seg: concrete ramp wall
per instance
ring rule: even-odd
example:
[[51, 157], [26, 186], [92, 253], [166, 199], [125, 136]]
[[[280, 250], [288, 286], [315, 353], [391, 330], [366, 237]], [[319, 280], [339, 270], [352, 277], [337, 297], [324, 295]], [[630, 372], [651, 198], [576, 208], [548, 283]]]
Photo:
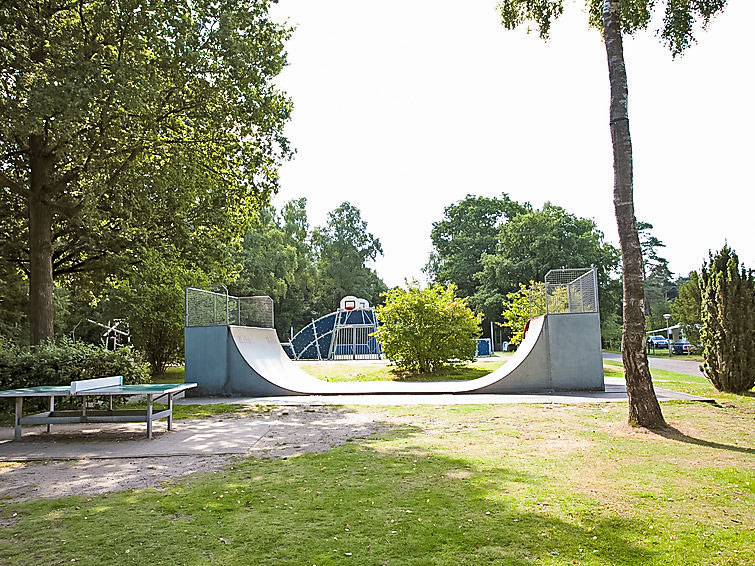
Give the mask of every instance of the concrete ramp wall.
[[559, 390], [604, 390], [599, 317], [597, 313], [543, 315], [532, 320], [527, 335], [514, 355], [500, 368], [476, 380], [421, 383], [388, 381], [338, 383], [319, 380], [300, 369], [284, 352], [273, 329], [230, 326], [186, 327], [186, 381], [199, 383], [192, 395], [261, 396], [361, 394], [486, 393], [532, 393]]

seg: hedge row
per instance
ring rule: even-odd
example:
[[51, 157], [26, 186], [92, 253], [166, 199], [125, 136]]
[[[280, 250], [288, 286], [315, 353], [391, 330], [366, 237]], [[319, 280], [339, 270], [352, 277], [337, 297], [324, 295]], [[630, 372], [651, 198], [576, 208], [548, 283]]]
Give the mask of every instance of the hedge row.
[[[89, 379], [117, 375], [123, 375], [125, 384], [137, 384], [149, 382], [150, 376], [148, 365], [130, 346], [113, 351], [106, 350], [99, 346], [83, 343], [73, 343], [69, 339], [56, 344], [49, 343], [33, 347], [19, 347], [0, 340], [0, 390], [13, 389], [46, 385], [68, 385], [75, 380]], [[9, 410], [11, 400], [5, 400], [3, 410]], [[66, 405], [65, 400], [61, 399], [61, 404]]]

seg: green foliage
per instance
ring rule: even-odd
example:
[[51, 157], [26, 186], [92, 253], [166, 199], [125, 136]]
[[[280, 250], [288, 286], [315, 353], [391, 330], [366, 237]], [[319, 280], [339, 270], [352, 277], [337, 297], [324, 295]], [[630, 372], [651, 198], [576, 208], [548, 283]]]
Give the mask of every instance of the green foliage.
[[312, 305], [316, 279], [313, 251], [311, 247], [306, 208], [306, 199], [301, 198], [285, 204], [280, 214], [272, 207], [263, 208], [256, 217], [244, 238], [238, 259], [242, 269], [238, 280], [228, 288], [237, 296], [268, 295], [273, 299], [275, 306], [275, 324], [280, 338], [287, 339], [290, 327], [299, 328], [310, 321], [313, 316]]
[[474, 359], [476, 352], [476, 339], [480, 334], [481, 316], [472, 314], [464, 299], [456, 297], [456, 288], [453, 284], [446, 286], [437, 284], [422, 289], [416, 281], [404, 288], [396, 288], [384, 293], [386, 303], [376, 309], [377, 318], [383, 323], [375, 332], [375, 336], [386, 355], [399, 369], [427, 373], [435, 372], [444, 367]]
[[367, 300], [372, 304], [378, 303], [380, 296], [387, 288], [374, 270], [367, 266], [383, 253], [379, 239], [367, 231], [367, 223], [362, 219], [360, 210], [349, 202], [345, 202], [329, 213], [327, 226], [314, 229], [311, 239], [316, 258], [317, 279], [315, 295], [315, 310], [324, 314], [333, 310], [337, 307], [341, 298], [347, 295], [354, 295]]
[[186, 265], [179, 259], [171, 256], [170, 249], [156, 251], [146, 251], [140, 264], [132, 269], [128, 276], [116, 284], [113, 294], [113, 300], [118, 306], [118, 310], [126, 316], [130, 327], [132, 343], [143, 353], [150, 366], [153, 375], [164, 373], [168, 364], [182, 359], [184, 340], [184, 289], [188, 286], [201, 286], [207, 284], [206, 274], [200, 270]]
[[609, 295], [610, 275], [618, 266], [619, 252], [614, 246], [605, 242], [603, 235], [593, 220], [578, 217], [551, 203], [546, 203], [541, 210], [533, 210], [520, 214], [501, 226], [497, 247], [494, 254], [483, 254], [482, 259], [483, 271], [477, 275], [481, 283], [478, 292], [471, 300], [473, 305], [490, 319], [496, 319], [503, 310], [507, 293], [516, 292], [520, 284], [530, 281], [542, 281], [549, 270], [562, 267], [584, 267], [595, 265], [598, 269], [599, 292], [606, 302], [615, 302], [616, 298]]
[[524, 336], [524, 330], [527, 322], [530, 318], [546, 314], [545, 283], [530, 281], [529, 287], [521, 284], [518, 291], [507, 294], [503, 316], [506, 325], [511, 331], [511, 337], [509, 341], [513, 344], [520, 344]]
[[646, 319], [646, 325], [648, 329], [656, 329], [665, 327], [666, 323], [663, 315], [669, 313], [671, 309], [671, 301], [675, 298], [678, 292], [678, 283], [673, 280], [671, 271], [668, 266], [668, 260], [661, 256], [659, 252], [660, 248], [664, 248], [665, 244], [651, 232], [653, 225], [646, 222], [638, 221], [637, 226], [642, 255], [644, 299]]
[[745, 392], [755, 386], [755, 294], [755, 273], [739, 263], [738, 255], [727, 245], [714, 255], [711, 251], [708, 262], [702, 268], [700, 280], [702, 301], [701, 316], [702, 320], [701, 337], [705, 361], [702, 368], [717, 390], [735, 393]]
[[149, 381], [149, 373], [147, 365], [132, 347], [125, 347], [112, 351], [99, 346], [79, 342], [75, 343], [66, 339], [57, 344], [45, 343], [30, 347], [19, 347], [7, 342], [0, 341], [0, 389], [10, 389], [48, 385], [69, 385], [71, 381], [119, 375], [124, 376], [124, 383], [131, 384], [145, 383]]
[[15, 343], [22, 343], [28, 340], [29, 333], [27, 312], [28, 302], [28, 284], [20, 269], [6, 262], [0, 261], [0, 337]]
[[700, 327], [702, 324], [701, 314], [702, 300], [700, 284], [700, 279], [696, 271], [692, 271], [689, 275], [688, 279], [679, 285], [678, 295], [671, 304], [671, 313], [676, 321], [681, 325], [685, 336], [689, 342], [696, 345], [700, 345]]
[[285, 63], [284, 43], [290, 31], [268, 19], [269, 0], [197, 0], [190, 3], [173, 0], [118, 2], [92, 0], [33, 3], [12, 0], [0, 6], [0, 154], [0, 258], [28, 268], [30, 262], [44, 260], [30, 256], [28, 217], [30, 205], [47, 208], [55, 278], [86, 272], [81, 279], [93, 285], [105, 283], [107, 277], [132, 265], [142, 249], [172, 244], [206, 263], [228, 263], [230, 246], [241, 237], [252, 211], [267, 202], [277, 186], [277, 166], [291, 154], [282, 127], [289, 117], [291, 104], [272, 82]]
[[446, 207], [443, 219], [433, 223], [431, 238], [434, 249], [425, 270], [433, 281], [444, 284], [452, 283], [456, 285], [461, 296], [470, 297], [474, 295], [480, 284], [475, 275], [482, 270], [481, 258], [483, 254], [491, 254], [495, 252], [499, 228], [502, 223], [532, 209], [528, 203], [520, 204], [512, 199], [504, 192], [501, 197], [485, 197], [468, 195], [463, 199]]
[[241, 251], [236, 257], [242, 269], [238, 280], [230, 286], [231, 293], [241, 296], [260, 294], [271, 296], [275, 304], [275, 323], [280, 339], [287, 339], [290, 327], [297, 330], [315, 318], [334, 310], [343, 296], [354, 295], [364, 298], [374, 304], [379, 302], [380, 294], [388, 288], [372, 268], [367, 265], [383, 252], [379, 240], [368, 229], [357, 206], [345, 202], [329, 213], [327, 225], [310, 231], [307, 217], [306, 198], [288, 201], [279, 212], [272, 207], [266, 207], [257, 214], [244, 238]]
[[603, 313], [601, 310], [601, 339], [603, 347], [610, 349], [619, 349], [621, 344], [622, 334], [622, 321], [620, 316], [615, 312]]
[[[659, 38], [675, 57], [695, 43], [695, 30], [707, 26], [711, 19], [725, 7], [727, 0], [679, 0], [666, 2], [662, 14], [662, 21], [659, 26]], [[529, 22], [534, 23], [540, 36], [544, 39], [548, 38], [552, 24], [563, 13], [564, 0], [500, 0], [498, 5], [503, 25], [507, 29], [512, 29]], [[656, 0], [610, 0], [618, 5], [622, 32], [631, 34], [649, 27], [653, 19], [653, 14], [656, 4]], [[603, 29], [601, 16], [605, 0], [585, 0], [589, 14], [590, 25], [598, 29]]]

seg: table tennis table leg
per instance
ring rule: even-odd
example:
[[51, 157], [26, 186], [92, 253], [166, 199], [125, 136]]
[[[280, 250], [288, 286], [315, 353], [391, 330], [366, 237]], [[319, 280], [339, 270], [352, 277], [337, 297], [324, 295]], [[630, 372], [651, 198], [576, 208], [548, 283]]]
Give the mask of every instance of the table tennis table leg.
[[149, 394], [147, 397], [147, 435], [148, 439], [152, 439], [152, 425], [153, 403], [153, 395]]
[[23, 408], [23, 397], [15, 397], [15, 408], [14, 431], [14, 440], [18, 441], [21, 440], [22, 431], [21, 424], [21, 420]]
[[[49, 401], [49, 411], [51, 414], [54, 410], [54, 396], [50, 396]], [[47, 424], [46, 428], [47, 432], [47, 433], [51, 433], [52, 428], [52, 424]]]
[[167, 430], [170, 431], [172, 430], [172, 425], [173, 417], [172, 413], [173, 409], [173, 395], [172, 393], [168, 393], [168, 411], [169, 409], [168, 423]]

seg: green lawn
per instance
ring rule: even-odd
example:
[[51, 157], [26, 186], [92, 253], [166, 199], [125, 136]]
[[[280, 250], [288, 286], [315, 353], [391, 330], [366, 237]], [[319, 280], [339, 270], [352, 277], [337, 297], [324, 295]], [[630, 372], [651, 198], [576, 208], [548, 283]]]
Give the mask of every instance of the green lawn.
[[[717, 402], [724, 405], [729, 404], [736, 404], [755, 410], [755, 393], [751, 391], [741, 395], [730, 394], [716, 391], [705, 377], [680, 374], [668, 371], [650, 368], [654, 386], [716, 399]], [[620, 361], [604, 360], [605, 376], [623, 376], [623, 369]], [[608, 365], [616, 370], [608, 369]]]
[[446, 368], [430, 374], [422, 373], [402, 372], [389, 365], [376, 363], [370, 364], [346, 361], [342, 362], [299, 362], [300, 367], [306, 372], [313, 376], [325, 381], [335, 382], [354, 381], [362, 382], [387, 380], [392, 381], [416, 381], [421, 382], [459, 380], [467, 380], [479, 378], [502, 366], [508, 357], [497, 356], [489, 359], [482, 359], [456, 368]]
[[[626, 403], [575, 405], [418, 406], [351, 409], [378, 411], [389, 428], [381, 435], [319, 454], [307, 454], [284, 459], [240, 459], [224, 471], [169, 482], [155, 488], [91, 497], [77, 497], [20, 503], [4, 502], [0, 507], [0, 563], [17, 565], [82, 564], [261, 565], [471, 565], [486, 564], [535, 565], [750, 565], [755, 563], [755, 434], [753, 397], [721, 395], [699, 378], [653, 371], [657, 385], [675, 389], [691, 388], [715, 399], [718, 403], [663, 403], [664, 414], [673, 428], [657, 433], [626, 426]], [[620, 375], [622, 370], [614, 365], [609, 374]]]
[[165, 373], [153, 376], [151, 380], [154, 383], [184, 383], [185, 378], [184, 377], [185, 370], [184, 366], [172, 366], [167, 368]]

